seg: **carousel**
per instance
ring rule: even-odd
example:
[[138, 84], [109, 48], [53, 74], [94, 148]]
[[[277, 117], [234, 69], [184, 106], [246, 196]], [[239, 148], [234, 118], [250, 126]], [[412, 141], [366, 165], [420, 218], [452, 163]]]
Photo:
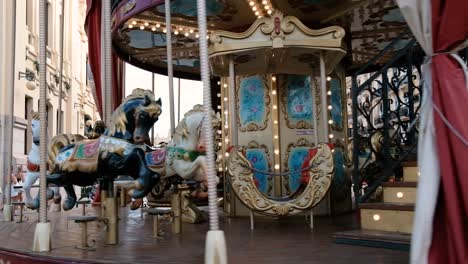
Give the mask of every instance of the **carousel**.
[[[411, 101], [423, 93], [420, 87], [422, 50], [409, 30], [399, 6], [392, 1], [354, 1], [342, 0], [308, 1], [241, 0], [237, 1], [213, 0], [194, 1], [170, 0], [108, 1], [89, 1], [86, 26], [91, 49], [99, 51], [91, 60], [98, 101], [104, 102], [100, 112], [104, 122], [90, 126], [87, 135], [61, 134], [46, 140], [45, 112], [46, 86], [45, 40], [41, 42], [39, 63], [41, 96], [39, 112], [34, 113], [31, 128], [34, 146], [28, 157], [28, 173], [24, 188], [26, 198], [23, 205], [29, 216], [14, 223], [6, 205], [0, 233], [14, 242], [0, 242], [0, 263], [201, 263], [276, 263], [347, 262], [359, 258], [365, 263], [408, 261], [415, 198], [403, 201], [415, 191], [418, 169], [408, 158], [415, 156], [421, 104]], [[121, 67], [125, 62], [154, 73], [168, 75], [170, 100], [164, 103], [158, 96], [153, 78], [152, 91], [130, 86], [131, 94], [122, 98]], [[193, 106], [177, 124], [175, 120], [174, 77], [203, 81], [203, 104]], [[155, 144], [149, 134], [161, 115], [170, 115], [170, 141]], [[380, 105], [384, 113], [379, 125], [362, 134], [361, 119], [370, 120]], [[100, 206], [86, 207], [94, 193], [100, 200]], [[45, 20], [40, 20], [41, 36], [45, 36], [47, 29]], [[38, 195], [31, 195], [31, 187], [39, 179]], [[356, 79], [363, 74], [371, 74], [362, 85]], [[410, 109], [404, 120], [399, 109], [404, 106]], [[385, 188], [383, 199], [374, 198], [381, 187]], [[406, 78], [406, 89], [400, 92], [401, 80]], [[169, 104], [169, 113], [162, 112], [162, 104]], [[375, 180], [363, 179], [369, 173], [375, 176]], [[365, 103], [368, 94], [375, 105]], [[40, 1], [40, 8], [45, 13], [45, 1]], [[343, 244], [363, 245], [372, 247], [351, 247]], [[403, 170], [403, 176], [395, 176], [397, 170]], [[392, 201], [393, 191], [400, 200]], [[374, 80], [381, 85], [378, 89], [372, 84]], [[368, 197], [377, 201], [369, 206]]]

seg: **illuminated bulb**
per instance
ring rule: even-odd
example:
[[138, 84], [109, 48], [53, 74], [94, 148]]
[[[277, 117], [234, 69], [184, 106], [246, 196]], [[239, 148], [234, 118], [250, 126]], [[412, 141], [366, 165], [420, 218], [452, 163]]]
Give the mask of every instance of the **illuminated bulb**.
[[375, 221], [379, 221], [380, 219], [380, 215], [378, 214], [374, 214], [373, 217], [374, 222]]
[[249, 4], [251, 6], [255, 5], [254, 1], [250, 1]]
[[223, 168], [221, 166], [218, 170], [220, 171], [218, 172], [222, 172], [223, 170]]
[[279, 150], [277, 149], [273, 152], [277, 155], [279, 154]]
[[278, 123], [278, 121], [276, 120], [274, 120], [274, 124], [277, 125]]
[[330, 134], [329, 137], [331, 139], [335, 136], [332, 134]]
[[156, 25], [157, 28], [160, 28], [161, 25], [158, 23]]
[[420, 172], [418, 172], [418, 176], [420, 176]]
[[226, 130], [227, 129], [229, 128], [227, 124], [224, 126]]
[[270, 7], [268, 5], [265, 5], [264, 7], [267, 11]]
[[195, 37], [198, 38], [199, 38], [199, 34], [196, 34]]
[[222, 134], [222, 130], [217, 130], [218, 135], [219, 134]]
[[279, 164], [276, 164], [275, 167], [275, 169], [279, 169], [280, 168]]
[[223, 83], [223, 87], [226, 88], [229, 86], [225, 83], [224, 85]]
[[276, 81], [276, 77], [274, 75], [272, 78], [272, 81]]
[[225, 154], [226, 157], [229, 157], [229, 153], [227, 151]]
[[225, 115], [228, 115], [228, 111], [226, 109], [224, 112]]
[[133, 25], [131, 24], [127, 26], [129, 27], [127, 28], [133, 28]]
[[275, 95], [276, 95], [276, 90], [272, 90], [272, 94]]
[[329, 105], [328, 108], [330, 110], [332, 110], [332, 105]]
[[266, 5], [268, 2], [265, 0], [263, 0], [262, 3], [264, 5]]
[[220, 85], [221, 84], [219, 80], [217, 83], [217, 85]]
[[328, 124], [332, 125], [330, 124], [333, 124], [333, 120], [329, 120], [328, 123]]
[[268, 10], [267, 13], [270, 15], [272, 12], [272, 10]]
[[329, 76], [325, 79], [328, 81], [331, 81], [332, 78]]
[[143, 30], [146, 28], [142, 25], [141, 27], [140, 25], [140, 29]]
[[333, 149], [330, 151], [333, 153], [336, 151]]
[[194, 30], [192, 29], [189, 30], [190, 33], [194, 33]]
[[224, 101], [228, 101], [228, 98], [226, 97], [224, 97]]
[[189, 36], [189, 33], [187, 32], [183, 35], [187, 37]]
[[217, 97], [221, 97], [221, 94], [219, 93], [217, 93]]
[[251, 10], [256, 11], [257, 9], [257, 7], [255, 6], [251, 8], [253, 9]]
[[330, 91], [327, 92], [328, 95], [332, 95], [332, 92]]
[[278, 139], [278, 135], [276, 135], [275, 134], [274, 139]]
[[150, 23], [146, 22], [145, 21], [144, 26], [149, 26], [149, 24]]
[[255, 13], [256, 16], [259, 16], [259, 12], [257, 10]]
[[179, 27], [179, 31], [183, 31], [183, 28], [181, 27]]
[[173, 33], [176, 35], [180, 34], [179, 33], [177, 30]]
[[167, 33], [167, 30], [165, 29], [162, 30], [164, 31], [162, 32]]
[[132, 24], [135, 25], [138, 23], [136, 21], [132, 21]]
[[229, 142], [229, 138], [225, 138], [225, 142], [228, 143]]
[[262, 15], [261, 17], [259, 14], [258, 19], [262, 18]]
[[222, 143], [220, 142], [219, 141], [218, 146], [222, 146]]
[[401, 198], [399, 199], [403, 198], [404, 195], [403, 192], [397, 192], [396, 196], [398, 197], [396, 198]]
[[275, 109], [276, 111], [277, 107], [276, 105], [275, 105], [273, 105], [273, 109]]
[[156, 27], [152, 27], [152, 31], [156, 31]]
[[221, 106], [219, 105], [218, 104], [217, 109], [221, 109]]

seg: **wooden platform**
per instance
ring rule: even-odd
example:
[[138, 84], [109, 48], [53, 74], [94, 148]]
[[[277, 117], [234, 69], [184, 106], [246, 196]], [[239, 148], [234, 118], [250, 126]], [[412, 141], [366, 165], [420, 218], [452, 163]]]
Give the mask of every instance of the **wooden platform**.
[[[124, 208], [120, 212], [120, 244], [112, 246], [105, 244], [105, 232], [103, 224], [94, 222], [89, 224], [90, 239], [96, 239], [96, 251], [86, 251], [74, 248], [80, 241], [80, 227], [72, 221], [67, 222], [68, 216], [81, 214], [81, 208], [76, 208], [68, 212], [48, 213], [52, 224], [52, 249], [51, 253], [39, 254], [31, 252], [32, 242], [37, 214], [29, 209], [25, 213], [29, 219], [24, 223], [0, 222], [0, 260], [16, 263], [162, 263], [203, 263], [205, 239], [208, 224], [184, 224], [184, 234], [178, 236], [167, 231], [163, 239], [152, 239], [152, 218], [145, 214], [143, 219], [140, 218], [140, 210], [128, 211]], [[221, 226], [225, 233], [227, 242], [229, 263], [350, 263], [354, 262], [365, 263], [408, 263], [408, 252], [344, 245], [333, 243], [332, 233], [354, 228], [355, 214], [346, 216], [337, 216], [333, 219], [317, 217], [315, 221], [315, 229], [311, 232], [304, 221], [304, 217], [289, 218], [280, 220], [256, 218], [255, 229], [251, 232], [248, 218], [221, 218]], [[89, 208], [86, 215], [97, 215], [99, 208]], [[162, 220], [160, 228], [170, 230], [170, 223]]]
[[355, 230], [340, 232], [335, 233], [333, 237], [336, 243], [343, 244], [365, 246], [384, 248], [407, 251], [409, 251], [411, 239], [411, 235], [409, 234], [390, 232], [371, 230], [360, 230]]

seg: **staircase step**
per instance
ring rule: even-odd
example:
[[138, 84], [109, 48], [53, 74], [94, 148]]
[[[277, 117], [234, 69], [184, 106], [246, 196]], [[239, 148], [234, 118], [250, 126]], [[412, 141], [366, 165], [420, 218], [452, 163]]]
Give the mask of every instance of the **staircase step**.
[[381, 231], [367, 230], [352, 230], [350, 231], [338, 232], [333, 235], [334, 241], [335, 243], [353, 245], [373, 247], [392, 249], [396, 250], [409, 251], [411, 239], [411, 235], [402, 233]]
[[[403, 178], [405, 182], [418, 182], [419, 178], [419, 167], [415, 166], [407, 166], [403, 165]], [[405, 163], [404, 163], [402, 164], [407, 164]]]
[[359, 205], [361, 220], [361, 228], [365, 230], [374, 230], [405, 233], [411, 233], [413, 224], [414, 210], [414, 204], [406, 203], [365, 203]]
[[396, 182], [392, 183], [388, 182], [382, 184], [383, 190], [383, 201], [390, 203], [410, 203], [414, 204], [416, 201], [417, 186], [417, 182]]

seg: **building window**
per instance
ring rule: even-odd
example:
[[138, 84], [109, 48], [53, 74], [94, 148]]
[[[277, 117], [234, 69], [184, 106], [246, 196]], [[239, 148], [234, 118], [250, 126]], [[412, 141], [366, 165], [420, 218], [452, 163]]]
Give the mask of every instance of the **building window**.
[[33, 17], [32, 14], [33, 4], [33, 0], [26, 0], [26, 24], [30, 32], [32, 31], [32, 21]]

